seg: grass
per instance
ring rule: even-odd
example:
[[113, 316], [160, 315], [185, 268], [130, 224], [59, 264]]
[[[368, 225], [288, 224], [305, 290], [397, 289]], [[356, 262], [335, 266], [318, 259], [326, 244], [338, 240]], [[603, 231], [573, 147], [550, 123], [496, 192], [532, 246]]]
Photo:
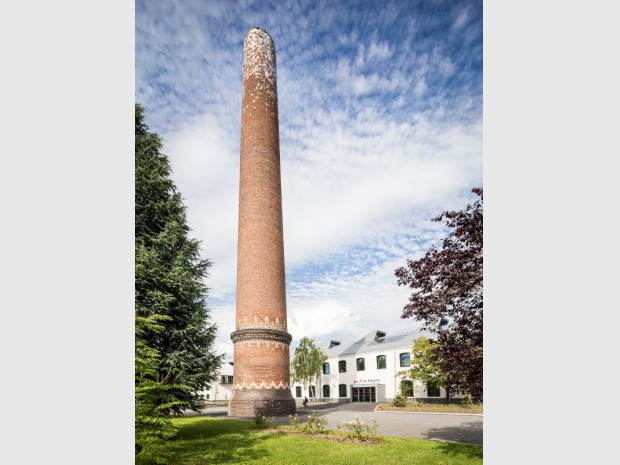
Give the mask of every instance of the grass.
[[136, 465], [149, 465], [157, 463], [169, 465], [243, 464], [286, 465], [377, 465], [405, 464], [410, 465], [482, 465], [483, 446], [448, 443], [408, 438], [382, 437], [379, 445], [351, 444], [292, 434], [285, 434], [276, 430], [259, 430], [254, 428], [254, 422], [219, 418], [186, 417], [173, 419], [173, 423], [180, 428], [177, 435], [172, 441], [147, 446], [136, 458]]
[[380, 403], [377, 410], [386, 411], [420, 412], [439, 413], [458, 413], [481, 414], [483, 413], [483, 406], [479, 404], [475, 404], [470, 406], [457, 404], [442, 404], [418, 403], [415, 405], [410, 402], [404, 407], [394, 407], [389, 403]]

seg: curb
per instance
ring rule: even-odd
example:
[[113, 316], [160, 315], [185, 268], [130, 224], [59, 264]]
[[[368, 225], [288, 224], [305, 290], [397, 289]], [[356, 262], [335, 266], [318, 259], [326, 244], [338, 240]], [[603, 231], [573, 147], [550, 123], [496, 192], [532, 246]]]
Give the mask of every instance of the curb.
[[455, 413], [433, 412], [410, 412], [394, 411], [390, 411], [378, 410], [375, 407], [374, 413], [387, 413], [406, 414], [410, 414], [433, 415], [448, 415], [471, 416], [483, 416], [483, 414], [469, 413]]

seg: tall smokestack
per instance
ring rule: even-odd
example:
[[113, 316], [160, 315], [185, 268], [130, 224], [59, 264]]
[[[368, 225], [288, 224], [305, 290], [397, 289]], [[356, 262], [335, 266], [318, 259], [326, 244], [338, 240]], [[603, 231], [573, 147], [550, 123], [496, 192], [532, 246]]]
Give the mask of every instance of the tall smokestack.
[[236, 320], [236, 330], [230, 335], [234, 345], [234, 390], [229, 406], [229, 416], [253, 416], [259, 413], [276, 416], [296, 413], [296, 405], [291, 393], [289, 347], [292, 337], [287, 331], [287, 319], [281, 198], [279, 136], [275, 46], [268, 32], [258, 27], [250, 30], [245, 34], [244, 49], [239, 207]]

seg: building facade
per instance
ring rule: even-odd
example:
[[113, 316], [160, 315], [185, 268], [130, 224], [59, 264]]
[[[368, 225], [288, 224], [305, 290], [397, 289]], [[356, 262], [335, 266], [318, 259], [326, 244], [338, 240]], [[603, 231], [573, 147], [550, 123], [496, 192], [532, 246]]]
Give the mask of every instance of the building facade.
[[408, 369], [414, 339], [423, 336], [432, 338], [430, 333], [418, 329], [408, 333], [389, 335], [379, 330], [374, 330], [358, 341], [345, 344], [333, 340], [320, 348], [328, 357], [317, 383], [306, 386], [297, 383], [292, 386], [292, 392], [295, 399], [312, 398], [335, 402], [383, 402], [390, 401], [400, 392], [409, 397], [415, 394], [415, 399], [437, 399], [446, 396], [445, 390], [439, 386], [433, 385], [427, 386], [419, 382], [413, 382], [404, 375], [398, 373]]
[[221, 366], [219, 374], [219, 378], [218, 382], [212, 384], [208, 389], [204, 391], [204, 396], [207, 401], [228, 401], [231, 399], [233, 391], [233, 361], [224, 361]]
[[[323, 366], [322, 373], [317, 381], [306, 386], [296, 383], [291, 386], [292, 395], [299, 403], [305, 398], [334, 402], [390, 402], [399, 391], [409, 398], [415, 394], [415, 399], [431, 401], [435, 399], [445, 398], [447, 392], [440, 386], [426, 385], [408, 380], [406, 376], [398, 373], [408, 369], [414, 339], [424, 336], [432, 339], [431, 333], [418, 329], [412, 332], [390, 335], [376, 329], [354, 343], [342, 343], [332, 340], [319, 347], [328, 357]], [[233, 388], [233, 361], [227, 361], [222, 366], [219, 382], [205, 392], [208, 400], [230, 400]], [[452, 398], [461, 398], [458, 394]]]

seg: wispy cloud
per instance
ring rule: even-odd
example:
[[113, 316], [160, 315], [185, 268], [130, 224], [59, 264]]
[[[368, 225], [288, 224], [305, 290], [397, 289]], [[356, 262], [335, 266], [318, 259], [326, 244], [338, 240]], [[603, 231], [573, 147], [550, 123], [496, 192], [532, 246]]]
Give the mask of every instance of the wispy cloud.
[[212, 260], [209, 307], [220, 328], [218, 349], [233, 354], [229, 336], [234, 327], [240, 118], [243, 38], [247, 29], [260, 24], [273, 36], [277, 52], [284, 224], [289, 326], [295, 342], [301, 337], [352, 339], [377, 328], [393, 332], [403, 329], [400, 313], [409, 292], [397, 286], [392, 272], [409, 257], [418, 256], [444, 234], [442, 227], [428, 220], [443, 210], [459, 208], [472, 199], [470, 188], [482, 182], [482, 2], [389, 2], [361, 7], [359, 2], [268, 2], [138, 1], [136, 7], [136, 99], [145, 105], [149, 126], [164, 137], [165, 149], [171, 160], [174, 178], [184, 197], [193, 234], [202, 241], [204, 255]]

